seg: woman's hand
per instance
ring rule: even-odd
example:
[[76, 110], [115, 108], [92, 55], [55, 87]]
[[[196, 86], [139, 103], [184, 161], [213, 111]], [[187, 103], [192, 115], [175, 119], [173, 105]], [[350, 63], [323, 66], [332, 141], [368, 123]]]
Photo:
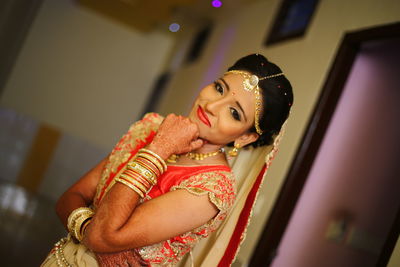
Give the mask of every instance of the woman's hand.
[[152, 142], [149, 144], [148, 148], [159, 155], [164, 159], [167, 159], [170, 155], [175, 154], [181, 154], [189, 152], [195, 150], [199, 148], [204, 144], [203, 140], [198, 138], [199, 136], [199, 131], [198, 126], [187, 118], [173, 114], [169, 114], [164, 120], [160, 126], [158, 131]]

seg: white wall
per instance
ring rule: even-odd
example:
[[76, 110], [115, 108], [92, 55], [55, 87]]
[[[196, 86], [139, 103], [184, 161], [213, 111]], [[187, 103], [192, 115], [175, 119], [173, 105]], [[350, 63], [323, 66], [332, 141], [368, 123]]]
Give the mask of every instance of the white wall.
[[133, 121], [137, 119], [142, 111], [155, 79], [160, 72], [173, 44], [171, 36], [159, 33], [143, 34], [114, 22], [78, 5], [76, 0], [45, 0], [31, 29], [0, 100], [0, 105], [10, 108], [57, 127], [63, 131], [91, 142], [98, 147], [110, 149]]

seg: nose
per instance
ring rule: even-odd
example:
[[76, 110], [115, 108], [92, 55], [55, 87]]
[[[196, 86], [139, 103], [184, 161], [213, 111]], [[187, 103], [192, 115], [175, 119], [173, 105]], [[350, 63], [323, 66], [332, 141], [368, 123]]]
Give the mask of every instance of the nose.
[[209, 112], [210, 114], [214, 116], [217, 115], [222, 106], [226, 103], [227, 100], [226, 97], [220, 97], [218, 98], [209, 100], [205, 105], [205, 107], [204, 105], [205, 111]]

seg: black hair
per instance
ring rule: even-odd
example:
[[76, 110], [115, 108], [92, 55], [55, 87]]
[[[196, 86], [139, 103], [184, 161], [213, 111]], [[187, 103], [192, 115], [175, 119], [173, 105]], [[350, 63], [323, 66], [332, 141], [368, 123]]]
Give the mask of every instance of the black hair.
[[[260, 80], [258, 84], [262, 95], [263, 103], [262, 115], [259, 121], [259, 126], [263, 132], [256, 142], [250, 144], [255, 147], [271, 144], [275, 135], [279, 133], [283, 124], [289, 116], [290, 109], [293, 103], [293, 94], [291, 85], [287, 78], [283, 75], [276, 77]], [[275, 64], [269, 61], [262, 54], [252, 54], [239, 59], [233, 66], [232, 66], [227, 70], [240, 70], [249, 72], [261, 78], [271, 75], [282, 73], [282, 70]], [[250, 130], [250, 132], [256, 132], [254, 125]]]

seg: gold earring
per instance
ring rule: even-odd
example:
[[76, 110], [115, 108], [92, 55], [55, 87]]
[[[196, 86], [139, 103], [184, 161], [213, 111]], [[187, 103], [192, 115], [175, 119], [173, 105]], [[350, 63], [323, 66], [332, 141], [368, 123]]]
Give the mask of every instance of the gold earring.
[[239, 148], [240, 150], [240, 144], [235, 144], [233, 149], [232, 150], [228, 152], [228, 155], [231, 157], [236, 157], [238, 154]]

